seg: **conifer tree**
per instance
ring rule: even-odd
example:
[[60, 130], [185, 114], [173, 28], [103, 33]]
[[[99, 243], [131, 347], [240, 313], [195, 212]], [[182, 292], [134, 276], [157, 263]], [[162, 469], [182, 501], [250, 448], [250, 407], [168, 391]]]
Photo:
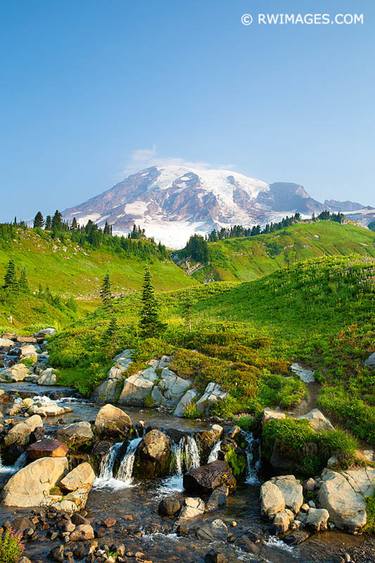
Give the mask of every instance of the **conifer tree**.
[[30, 290], [28, 281], [27, 277], [27, 273], [25, 268], [24, 267], [21, 271], [20, 276], [18, 282], [19, 290], [25, 293], [28, 293]]
[[36, 228], [43, 228], [44, 224], [44, 219], [42, 213], [39, 211], [38, 211], [34, 218], [33, 227]]
[[62, 215], [60, 211], [58, 210], [56, 210], [51, 222], [52, 228], [55, 231], [61, 230], [63, 226]]
[[149, 338], [157, 335], [164, 327], [159, 318], [159, 309], [157, 301], [155, 297], [154, 289], [152, 283], [151, 274], [148, 268], [145, 269], [144, 279], [142, 295], [142, 306], [140, 314], [140, 320], [139, 324], [140, 328], [141, 336], [145, 338]]
[[76, 230], [78, 229], [78, 223], [76, 217], [73, 217], [72, 223], [71, 226], [71, 230], [75, 231]]
[[106, 274], [103, 280], [103, 282], [100, 291], [100, 295], [103, 305], [106, 309], [111, 309], [112, 307], [112, 294], [110, 278], [109, 274]]
[[50, 215], [47, 215], [45, 223], [45, 229], [47, 230], [51, 230], [52, 226], [52, 219]]
[[15, 289], [17, 286], [16, 270], [14, 260], [10, 259], [7, 266], [4, 278], [4, 282], [3, 287], [6, 289]]

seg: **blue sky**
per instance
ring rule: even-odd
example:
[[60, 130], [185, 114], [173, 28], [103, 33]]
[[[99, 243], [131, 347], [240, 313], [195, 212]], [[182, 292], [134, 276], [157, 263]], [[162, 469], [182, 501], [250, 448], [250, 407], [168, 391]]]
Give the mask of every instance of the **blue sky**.
[[[0, 5], [0, 186], [1, 193], [0, 221], [15, 216], [29, 218], [40, 208], [45, 211], [72, 206], [110, 187], [124, 176], [125, 171], [160, 160], [178, 159], [229, 167], [267, 181], [294, 181], [303, 184], [314, 197], [359, 200], [366, 204], [374, 204], [375, 150], [374, 106], [375, 8], [373, 0], [145, 0], [1, 0]], [[365, 13], [365, 24], [356, 26], [243, 26], [240, 20], [242, 13], [276, 12], [326, 12], [329, 7], [330, 14], [348, 12]]]

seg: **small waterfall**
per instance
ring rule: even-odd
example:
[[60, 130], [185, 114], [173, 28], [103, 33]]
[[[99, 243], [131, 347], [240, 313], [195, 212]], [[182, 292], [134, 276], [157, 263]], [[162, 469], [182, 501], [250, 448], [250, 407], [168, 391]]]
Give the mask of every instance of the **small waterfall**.
[[216, 442], [216, 443], [213, 447], [209, 455], [207, 462], [208, 463], [214, 462], [214, 461], [218, 460], [218, 455], [220, 450], [221, 444], [221, 440], [220, 440]]
[[11, 475], [15, 473], [25, 465], [27, 460], [27, 455], [25, 452], [20, 455], [12, 466], [4, 466], [0, 455], [0, 474], [7, 474]]
[[254, 449], [257, 443], [257, 442], [254, 438], [253, 434], [250, 432], [245, 432], [245, 438], [247, 445], [246, 449], [247, 467], [247, 472], [246, 476], [245, 483], [251, 485], [255, 485], [259, 483], [259, 480], [257, 474], [257, 464], [254, 459]]
[[117, 479], [122, 480], [127, 486], [131, 485], [133, 478], [133, 470], [136, 450], [142, 439], [143, 438], [138, 437], [130, 441], [127, 448], [125, 455], [120, 465], [117, 475]]
[[194, 437], [189, 434], [186, 438], [184, 447], [185, 453], [185, 461], [186, 469], [189, 470], [193, 468], [196, 468], [200, 466], [200, 456], [198, 448], [196, 441]]
[[181, 438], [178, 443], [173, 443], [172, 448], [172, 465], [171, 470], [177, 475], [181, 476], [183, 473], [183, 466], [184, 444], [184, 438]]
[[101, 462], [100, 469], [99, 479], [104, 480], [102, 481], [107, 481], [113, 478], [113, 472], [114, 464], [116, 460], [118, 453], [123, 443], [119, 442], [114, 444], [110, 449]]
[[122, 446], [122, 442], [114, 444], [103, 458], [100, 465], [100, 470], [99, 477], [97, 477], [94, 484], [95, 488], [104, 488], [117, 489], [123, 487], [123, 483], [114, 478], [113, 473], [114, 465], [118, 456], [118, 454]]

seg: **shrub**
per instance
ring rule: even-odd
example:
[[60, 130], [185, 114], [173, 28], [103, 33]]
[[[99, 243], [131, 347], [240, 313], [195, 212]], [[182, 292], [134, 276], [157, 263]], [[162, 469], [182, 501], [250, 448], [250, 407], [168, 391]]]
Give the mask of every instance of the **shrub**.
[[194, 419], [199, 417], [201, 415], [200, 414], [195, 403], [193, 402], [192, 402], [186, 406], [184, 412], [184, 416], [185, 418]]
[[327, 459], [333, 455], [337, 456], [339, 462], [342, 467], [347, 467], [351, 465], [355, 458], [355, 453], [358, 447], [358, 443], [352, 436], [341, 430], [329, 430], [327, 431], [321, 431], [318, 436], [319, 448], [320, 455], [322, 459]]
[[22, 555], [24, 548], [21, 542], [20, 536], [10, 530], [4, 530], [0, 535], [0, 563], [17, 563]]
[[367, 523], [365, 529], [365, 531], [371, 534], [375, 534], [375, 492], [369, 497], [367, 497], [366, 501]]
[[239, 477], [245, 473], [246, 469], [246, 460], [243, 455], [238, 453], [233, 446], [230, 446], [225, 455], [225, 460], [230, 466], [235, 477]]
[[309, 475], [320, 472], [326, 465], [329, 458], [333, 455], [337, 456], [339, 465], [346, 468], [355, 460], [355, 452], [358, 446], [356, 440], [345, 432], [340, 430], [332, 430], [316, 432], [309, 425], [307, 420], [287, 418], [276, 420], [270, 420], [264, 425], [262, 434], [263, 442], [263, 456], [270, 461], [275, 444], [277, 444], [278, 451], [295, 465], [301, 473]]

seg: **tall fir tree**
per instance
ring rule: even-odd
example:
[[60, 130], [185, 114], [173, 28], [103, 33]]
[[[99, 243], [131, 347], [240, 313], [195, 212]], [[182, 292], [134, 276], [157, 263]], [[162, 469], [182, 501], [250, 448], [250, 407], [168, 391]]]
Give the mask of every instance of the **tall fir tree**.
[[78, 223], [76, 217], [73, 217], [73, 218], [71, 226], [71, 230], [74, 231], [78, 230]]
[[147, 338], [157, 336], [158, 333], [165, 328], [159, 317], [159, 309], [152, 283], [150, 270], [147, 267], [144, 275], [144, 279], [142, 295], [142, 305], [140, 313], [140, 320], [139, 324], [141, 336]]
[[7, 266], [4, 278], [4, 282], [3, 287], [6, 289], [15, 289], [17, 286], [17, 284], [16, 269], [14, 261], [10, 259], [7, 265]]
[[52, 230], [57, 231], [61, 230], [63, 226], [62, 214], [61, 213], [59, 210], [56, 210], [51, 222]]
[[103, 305], [107, 310], [112, 309], [112, 294], [111, 283], [109, 274], [106, 274], [103, 280], [103, 282], [100, 291], [100, 295]]
[[39, 210], [34, 217], [33, 227], [36, 228], [43, 228], [45, 221], [44, 223], [44, 218], [41, 212]]
[[52, 226], [52, 219], [50, 215], [47, 215], [45, 223], [45, 230], [51, 230]]
[[24, 267], [21, 271], [18, 283], [19, 290], [25, 293], [28, 293], [30, 290], [27, 275], [26, 269]]

